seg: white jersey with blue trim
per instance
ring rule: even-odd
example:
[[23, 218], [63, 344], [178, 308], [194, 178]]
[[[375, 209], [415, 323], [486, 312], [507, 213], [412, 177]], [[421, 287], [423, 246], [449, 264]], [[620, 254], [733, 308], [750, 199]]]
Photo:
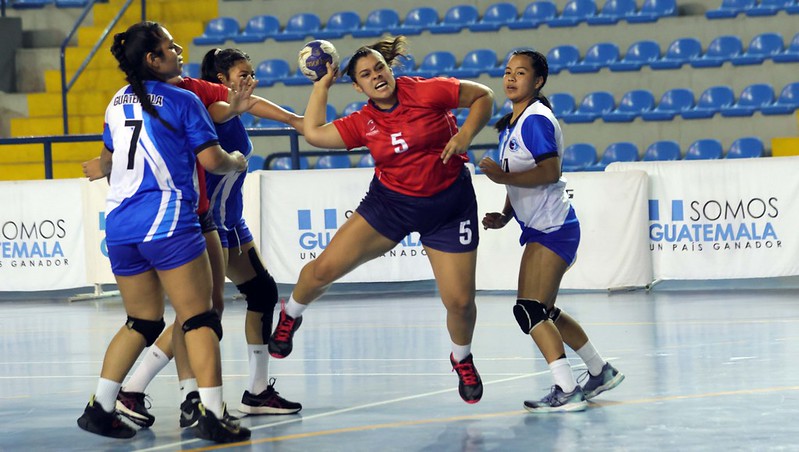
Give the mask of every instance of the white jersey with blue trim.
[[187, 230], [199, 228], [197, 213], [198, 187], [195, 162], [197, 153], [219, 142], [208, 112], [195, 94], [162, 82], [146, 81], [145, 86], [151, 102], [163, 120], [169, 123], [175, 130], [170, 130], [164, 123], [144, 111], [130, 86], [123, 87], [115, 94], [106, 111], [103, 138], [105, 147], [113, 153], [111, 176], [106, 208], [106, 236], [108, 244], [114, 245], [139, 243], [162, 239]]
[[[233, 230], [243, 217], [243, 195], [242, 188], [247, 172], [235, 173], [236, 172], [223, 175], [206, 174], [206, 185], [215, 224], [222, 230]], [[239, 151], [248, 158], [252, 154], [253, 145], [239, 116], [221, 124], [214, 124], [218, 135], [220, 145], [227, 152]]]
[[[500, 134], [500, 164], [505, 172], [522, 172], [536, 167], [538, 162], [554, 157], [563, 158], [563, 139], [561, 129], [551, 110], [538, 100], [529, 105], [514, 123], [508, 125]], [[506, 185], [507, 192], [517, 220], [525, 226], [546, 233], [558, 230], [565, 222], [570, 209], [570, 203], [565, 190], [566, 179], [562, 177], [555, 183], [529, 188]]]

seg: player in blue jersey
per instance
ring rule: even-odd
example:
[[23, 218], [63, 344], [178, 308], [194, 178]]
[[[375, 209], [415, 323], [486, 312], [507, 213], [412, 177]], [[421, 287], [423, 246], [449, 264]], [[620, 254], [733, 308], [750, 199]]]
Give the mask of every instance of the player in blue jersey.
[[211, 273], [204, 240], [198, 220], [195, 159], [211, 172], [222, 174], [247, 170], [246, 158], [240, 153], [226, 153], [220, 146], [208, 113], [195, 95], [164, 82], [182, 73], [182, 51], [165, 28], [154, 22], [141, 22], [116, 35], [111, 49], [129, 84], [115, 94], [106, 111], [101, 165], [111, 167], [106, 212], [106, 239], [112, 268], [128, 317], [126, 323], [113, 338], [106, 352], [98, 386], [78, 421], [82, 429], [104, 436], [126, 438], [134, 436], [135, 431], [120, 421], [113, 411], [121, 383], [143, 349], [153, 343], [164, 329], [164, 293], [173, 305], [188, 354], [188, 362], [198, 381], [201, 415], [197, 425], [200, 437], [219, 442], [240, 441], [249, 438], [250, 432], [227, 414], [223, 401], [219, 341], [222, 335], [221, 322], [211, 303]]
[[[478, 164], [490, 181], [507, 186], [507, 194], [502, 212], [487, 213], [482, 222], [485, 228], [497, 229], [505, 226], [514, 217], [522, 228], [520, 244], [525, 247], [520, 267], [517, 300], [513, 313], [524, 334], [531, 335], [549, 365], [555, 384], [549, 394], [539, 401], [524, 401], [525, 408], [532, 412], [576, 411], [586, 409], [586, 401], [618, 385], [625, 377], [601, 357], [579, 324], [555, 304], [561, 278], [575, 259], [580, 237], [580, 226], [565, 190], [566, 182], [561, 173], [563, 142], [561, 130], [548, 101], [540, 92], [548, 77], [548, 66], [544, 54], [529, 50], [520, 50], [513, 53], [507, 64], [503, 80], [504, 92], [513, 105], [512, 112], [501, 119], [495, 126], [499, 132], [500, 163], [486, 157]], [[581, 388], [576, 381], [564, 352], [564, 342], [580, 356], [588, 368], [588, 380]]]

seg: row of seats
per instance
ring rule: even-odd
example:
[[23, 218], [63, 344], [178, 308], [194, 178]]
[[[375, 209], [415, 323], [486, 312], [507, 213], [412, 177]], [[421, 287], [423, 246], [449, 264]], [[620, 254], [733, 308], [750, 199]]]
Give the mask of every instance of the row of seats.
[[[300, 156], [300, 169], [322, 169], [349, 168], [353, 166], [349, 156], [341, 154], [332, 154], [319, 157], [312, 167], [307, 156]], [[291, 157], [284, 156], [273, 159], [270, 163], [268, 168], [265, 167], [266, 163], [264, 158], [257, 155], [252, 155], [249, 161], [249, 172], [262, 169], [281, 170], [288, 170], [292, 169]], [[364, 154], [359, 159], [355, 166], [358, 167], [374, 167], [374, 160], [370, 154]]]
[[[750, 136], [736, 139], [726, 153], [720, 141], [715, 139], [703, 139], [697, 140], [690, 145], [683, 157], [679, 143], [670, 140], [656, 141], [648, 146], [641, 159], [643, 161], [698, 160], [706, 160], [726, 158], [756, 158], [764, 155], [764, 146], [762, 140], [757, 137]], [[562, 164], [563, 171], [602, 171], [612, 162], [630, 162], [639, 160], [638, 147], [632, 142], [617, 142], [609, 145], [603, 153], [601, 158], [597, 159], [597, 152], [595, 147], [588, 143], [579, 143], [570, 145], [565, 149]]]
[[482, 16], [474, 5], [468, 4], [453, 6], [441, 17], [436, 9], [426, 6], [411, 9], [401, 22], [397, 10], [388, 8], [373, 10], [363, 22], [356, 11], [343, 11], [332, 14], [324, 25], [317, 14], [310, 12], [294, 14], [282, 28], [279, 19], [272, 15], [260, 15], [250, 18], [243, 30], [234, 17], [219, 17], [208, 22], [202, 35], [194, 40], [195, 45], [217, 45], [231, 39], [237, 43], [262, 42], [270, 38], [279, 41], [302, 40], [309, 36], [319, 39], [336, 39], [349, 34], [355, 37], [377, 37], [387, 32], [396, 35], [417, 35], [424, 31], [436, 34], [457, 33], [465, 29], [476, 32], [492, 32], [506, 26], [511, 29], [530, 29], [545, 24], [551, 27], [562, 27], [575, 26], [584, 22], [593, 25], [615, 24], [620, 20], [636, 23], [653, 22], [662, 17], [677, 15], [676, 0], [645, 0], [639, 10], [635, 0], [606, 0], [600, 10], [594, 0], [570, 0], [560, 13], [552, 0], [538, 0], [530, 3], [520, 14], [514, 3], [500, 2], [490, 5]]
[[89, 0], [10, 0], [10, 7], [17, 9], [25, 9], [42, 8], [49, 5], [53, 5], [57, 7], [71, 8], [74, 7], [84, 7], [88, 4]]
[[799, 14], [799, 2], [795, 0], [756, 0], [723, 0], [719, 8], [708, 10], [705, 14], [708, 19], [718, 19], [733, 18], [740, 14], [744, 14], [751, 17], [766, 16], [772, 16], [781, 11], [791, 14]]
[[656, 104], [654, 96], [650, 91], [637, 89], [625, 93], [617, 106], [612, 93], [605, 91], [598, 91], [587, 94], [577, 106], [574, 99], [569, 93], [556, 93], [549, 96], [555, 116], [568, 123], [587, 123], [601, 118], [604, 122], [629, 122], [639, 117], [646, 121], [669, 121], [680, 115], [683, 119], [701, 119], [710, 118], [719, 113], [725, 117], [751, 116], [758, 111], [765, 115], [791, 114], [799, 108], [799, 82], [786, 84], [776, 100], [774, 90], [769, 84], [753, 84], [744, 88], [736, 100], [734, 92], [730, 87], [721, 85], [707, 88], [696, 101], [693, 91], [683, 88], [678, 88], [667, 90]]

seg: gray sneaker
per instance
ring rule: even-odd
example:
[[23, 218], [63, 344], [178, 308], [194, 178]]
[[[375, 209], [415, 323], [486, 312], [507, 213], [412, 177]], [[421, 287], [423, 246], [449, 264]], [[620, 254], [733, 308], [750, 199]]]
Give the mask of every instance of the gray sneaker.
[[582, 380], [586, 374], [588, 379], [582, 387], [586, 401], [589, 400], [597, 396], [603, 392], [607, 391], [616, 387], [624, 380], [625, 376], [615, 368], [608, 362], [603, 367], [599, 375], [595, 376], [591, 376], [587, 371], [577, 380]]
[[584, 411], [587, 407], [587, 403], [582, 389], [578, 384], [572, 392], [566, 394], [559, 385], [554, 385], [550, 393], [539, 401], [524, 401], [524, 408], [530, 412], [535, 413], [565, 412], [574, 411]]

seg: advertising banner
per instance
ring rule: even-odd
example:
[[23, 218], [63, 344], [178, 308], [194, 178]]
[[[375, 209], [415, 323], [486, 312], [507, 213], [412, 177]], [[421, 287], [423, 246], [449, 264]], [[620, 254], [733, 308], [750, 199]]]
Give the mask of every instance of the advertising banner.
[[92, 284], [115, 284], [115, 279], [112, 273], [105, 240], [105, 218], [106, 198], [108, 190], [108, 182], [104, 179], [91, 182], [85, 181], [84, 212], [84, 225], [86, 240], [85, 250], [87, 265], [87, 280]]

